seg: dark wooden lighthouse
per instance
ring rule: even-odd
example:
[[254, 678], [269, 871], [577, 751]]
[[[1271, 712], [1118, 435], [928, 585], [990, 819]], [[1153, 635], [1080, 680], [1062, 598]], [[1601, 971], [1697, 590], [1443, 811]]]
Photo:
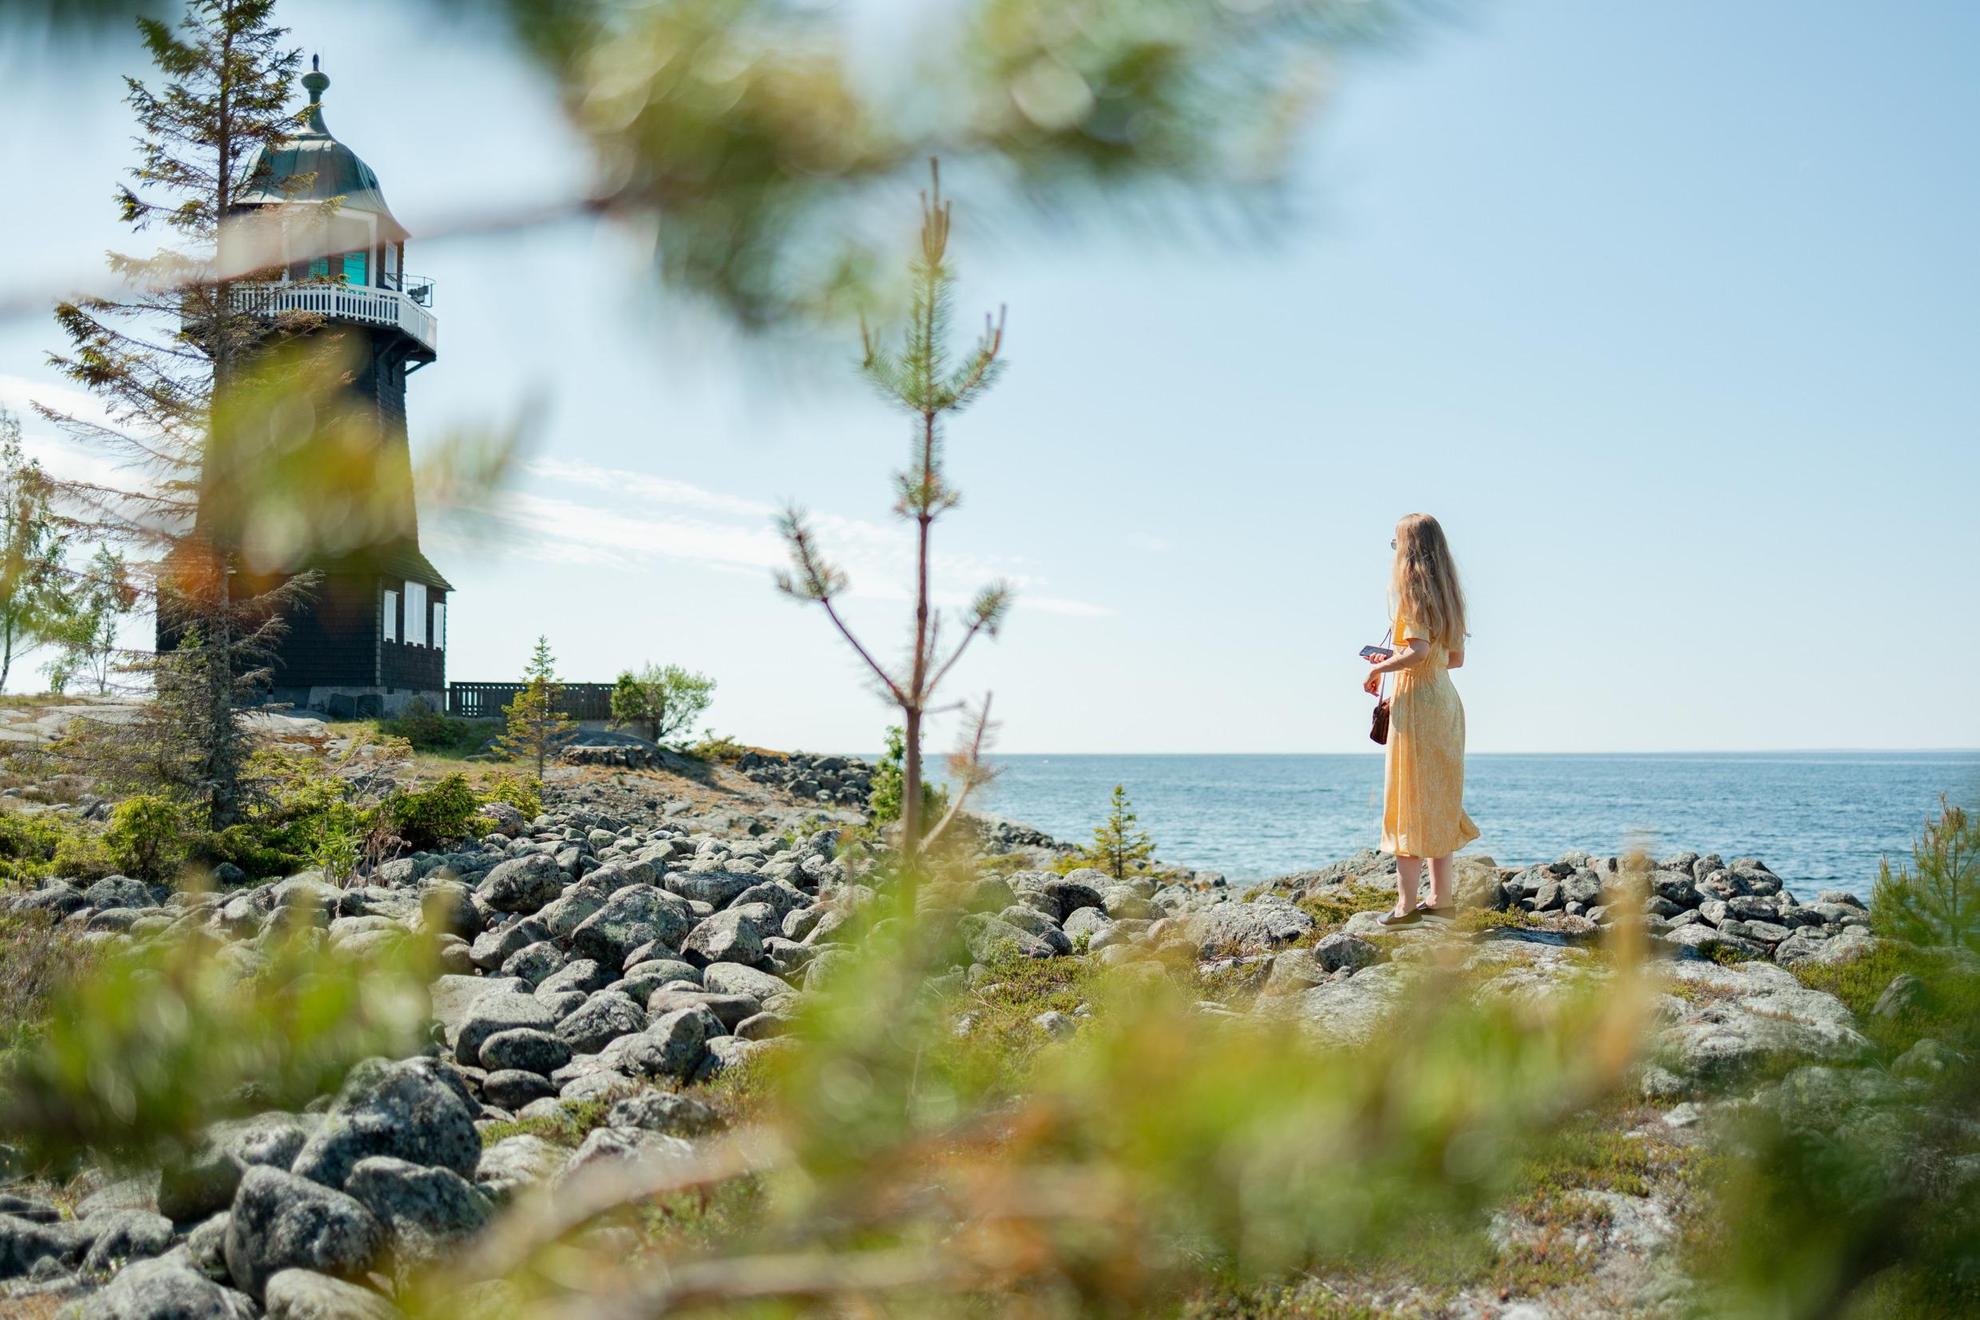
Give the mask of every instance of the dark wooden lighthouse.
[[[222, 490], [240, 455], [209, 448], [197, 526], [205, 540], [242, 564], [243, 586], [254, 587], [307, 571], [317, 578], [306, 599], [284, 610], [287, 628], [274, 653], [271, 698], [343, 716], [395, 713], [418, 699], [444, 710], [447, 605], [452, 587], [420, 550], [405, 401], [407, 377], [437, 359], [432, 282], [406, 274], [406, 232], [387, 206], [374, 171], [326, 129], [321, 102], [330, 80], [314, 62], [302, 81], [311, 102], [301, 130], [255, 160], [229, 214], [272, 264], [266, 276], [234, 287], [235, 301], [271, 323], [261, 355], [323, 349], [301, 404], [318, 424], [281, 463], [321, 490], [323, 498], [296, 501], [273, 521], [318, 520], [294, 552], [256, 560], [250, 548], [258, 512], [252, 494]], [[264, 444], [269, 426], [229, 436], [216, 421], [212, 447]], [[272, 368], [256, 388], [284, 378]]]

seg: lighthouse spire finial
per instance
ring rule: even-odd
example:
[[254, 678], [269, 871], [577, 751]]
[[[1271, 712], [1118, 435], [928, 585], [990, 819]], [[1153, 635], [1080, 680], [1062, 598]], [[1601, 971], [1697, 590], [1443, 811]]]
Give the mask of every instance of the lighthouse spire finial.
[[320, 70], [320, 55], [312, 54], [312, 71], [302, 77], [302, 84], [309, 94], [307, 125], [312, 131], [328, 134], [321, 114], [321, 99], [323, 91], [330, 85], [330, 79]]

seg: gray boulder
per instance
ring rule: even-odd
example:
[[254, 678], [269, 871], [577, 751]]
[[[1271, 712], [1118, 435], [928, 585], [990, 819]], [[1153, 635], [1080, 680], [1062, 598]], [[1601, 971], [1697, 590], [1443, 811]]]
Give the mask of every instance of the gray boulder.
[[1710, 1082], [1736, 1078], [1774, 1058], [1797, 1056], [1820, 1062], [1844, 1062], [1858, 1058], [1869, 1048], [1847, 1007], [1832, 995], [1802, 986], [1793, 974], [1769, 962], [1754, 961], [1725, 966], [1709, 962], [1682, 960], [1665, 965], [1663, 974], [1690, 994], [1670, 996], [1666, 1002], [1667, 1020], [1657, 1039], [1658, 1053], [1664, 1065], [1679, 1075]]
[[[1034, 934], [998, 917], [979, 913], [962, 917], [957, 928], [972, 959], [979, 962], [989, 962], [1008, 955], [1047, 959], [1056, 955], [1053, 946]], [[807, 987], [812, 984], [813, 974], [820, 974], [820, 965], [815, 964], [806, 978]]]
[[46, 1259], [64, 1267], [77, 1265], [93, 1241], [94, 1231], [75, 1221], [40, 1223], [0, 1214], [0, 1280], [24, 1276]]
[[559, 896], [564, 888], [563, 875], [554, 858], [540, 853], [532, 853], [502, 862], [491, 869], [475, 890], [476, 897], [488, 907], [500, 912], [533, 913]]
[[258, 1313], [250, 1298], [218, 1283], [175, 1259], [142, 1259], [122, 1269], [108, 1285], [88, 1298], [74, 1313], [98, 1320], [249, 1320]]
[[205, 1218], [230, 1206], [245, 1168], [259, 1164], [289, 1170], [309, 1136], [322, 1122], [317, 1115], [297, 1115], [277, 1111], [239, 1120], [218, 1122], [207, 1130], [203, 1144], [185, 1159], [163, 1169], [158, 1196], [158, 1211], [171, 1220], [182, 1222]]
[[534, 986], [540, 985], [549, 977], [565, 967], [567, 956], [551, 939], [524, 946], [502, 962], [500, 969], [501, 975], [521, 979]]
[[719, 961], [757, 965], [764, 960], [764, 937], [778, 928], [775, 911], [768, 904], [747, 904], [718, 912], [702, 921], [691, 930], [681, 944], [682, 960], [704, 967]]
[[266, 1290], [267, 1320], [400, 1320], [402, 1313], [378, 1294], [352, 1283], [307, 1269], [291, 1268], [281, 1271], [268, 1281]]
[[1289, 901], [1271, 896], [1249, 901], [1216, 903], [1201, 911], [1186, 913], [1171, 919], [1165, 926], [1165, 937], [1174, 936], [1196, 945], [1202, 957], [1226, 953], [1245, 954], [1268, 952], [1311, 935], [1315, 925], [1313, 917]]
[[720, 994], [748, 995], [760, 1001], [779, 995], [792, 994], [792, 987], [776, 975], [745, 964], [730, 962], [712, 962], [702, 970], [702, 984], [706, 990]]
[[462, 1063], [480, 1064], [480, 1051], [487, 1039], [499, 1033], [519, 1029], [552, 1030], [559, 1019], [544, 1002], [529, 994], [506, 992], [488, 993], [474, 1001], [467, 1011], [456, 1034], [455, 1055]]
[[560, 1095], [560, 1087], [543, 1074], [517, 1069], [503, 1069], [486, 1073], [481, 1084], [483, 1098], [487, 1104], [503, 1110], [514, 1112], [533, 1102]]
[[719, 870], [701, 872], [687, 871], [668, 873], [661, 883], [664, 888], [689, 900], [708, 904], [718, 910], [725, 908], [745, 891], [761, 882], [757, 876]]
[[476, 1186], [495, 1201], [507, 1200], [517, 1192], [550, 1176], [562, 1166], [566, 1155], [560, 1148], [535, 1135], [519, 1134], [494, 1143], [485, 1151], [475, 1176]]
[[446, 1248], [483, 1228], [493, 1211], [488, 1197], [453, 1170], [426, 1167], [389, 1157], [371, 1157], [357, 1163], [346, 1182], [349, 1194], [357, 1199], [385, 1226], [400, 1262], [427, 1262], [439, 1258]]
[[532, 917], [497, 928], [485, 929], [475, 936], [470, 947], [470, 959], [475, 966], [492, 971], [504, 965], [508, 959], [527, 947], [551, 939], [547, 926]]
[[174, 1235], [173, 1222], [161, 1214], [139, 1209], [126, 1209], [108, 1212], [92, 1218], [87, 1226], [96, 1236], [83, 1261], [83, 1273], [91, 1275], [106, 1274], [129, 1262], [161, 1255], [170, 1247]]
[[704, 1052], [706, 1039], [723, 1031], [720, 1023], [704, 1008], [696, 1006], [673, 1010], [652, 1021], [625, 1052], [625, 1065], [640, 1076], [663, 1076], [684, 1080], [692, 1076]]
[[1383, 955], [1380, 949], [1370, 941], [1359, 936], [1337, 931], [1325, 936], [1315, 944], [1313, 952], [1320, 966], [1329, 973], [1345, 970], [1352, 972], [1368, 967], [1382, 960]]
[[360, 1276], [372, 1263], [383, 1245], [384, 1231], [378, 1220], [355, 1198], [302, 1177], [258, 1165], [244, 1176], [230, 1216], [224, 1254], [234, 1285], [252, 1297], [262, 1297], [270, 1279], [284, 1269], [301, 1268], [345, 1278]]
[[578, 958], [570, 961], [558, 971], [544, 980], [537, 988], [538, 996], [548, 996], [574, 991], [588, 995], [609, 985], [614, 978], [613, 969], [590, 958]]
[[601, 909], [581, 923], [571, 935], [574, 951], [608, 968], [622, 968], [629, 953], [643, 945], [656, 941], [670, 948], [677, 948], [691, 927], [691, 917], [684, 900], [653, 888], [636, 886], [616, 891]]
[[726, 1125], [718, 1112], [700, 1100], [674, 1092], [647, 1090], [616, 1102], [607, 1113], [605, 1126], [624, 1129], [631, 1128], [680, 1136], [697, 1136], [722, 1129]]
[[472, 1175], [482, 1148], [468, 1101], [436, 1060], [420, 1058], [396, 1062], [369, 1060], [354, 1068], [317, 1133], [305, 1144], [293, 1167], [297, 1175], [340, 1189], [353, 1166], [363, 1158], [376, 1155], [392, 1156], [423, 1165], [450, 1168], [465, 1176]]
[[607, 990], [594, 994], [555, 1026], [555, 1034], [570, 1045], [573, 1051], [580, 1054], [596, 1053], [616, 1038], [640, 1032], [647, 1026], [647, 1015], [642, 1007], [624, 994]]
[[552, 1032], [531, 1028], [517, 1028], [493, 1034], [484, 1041], [479, 1052], [480, 1066], [491, 1071], [521, 1070], [546, 1076], [570, 1062], [573, 1052], [570, 1043]]

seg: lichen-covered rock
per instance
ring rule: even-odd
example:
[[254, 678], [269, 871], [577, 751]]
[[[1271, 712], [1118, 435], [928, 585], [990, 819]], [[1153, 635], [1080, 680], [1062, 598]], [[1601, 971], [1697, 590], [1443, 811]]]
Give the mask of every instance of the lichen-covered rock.
[[167, 1250], [174, 1236], [173, 1222], [160, 1214], [142, 1209], [115, 1210], [95, 1217], [87, 1225], [96, 1236], [84, 1258], [82, 1269], [87, 1275], [105, 1275], [131, 1261], [158, 1256]]
[[493, 1034], [482, 1043], [478, 1056], [481, 1067], [491, 1071], [522, 1070], [547, 1076], [570, 1061], [573, 1051], [569, 1042], [552, 1032], [533, 1028], [515, 1028]]
[[1203, 957], [1225, 952], [1243, 954], [1268, 952], [1311, 935], [1315, 924], [1312, 917], [1293, 903], [1274, 897], [1264, 897], [1249, 901], [1216, 903], [1202, 910], [1173, 917], [1166, 924], [1162, 938], [1180, 938], [1196, 946]]
[[94, 1231], [75, 1221], [41, 1223], [0, 1214], [0, 1279], [16, 1278], [26, 1274], [44, 1259], [52, 1259], [64, 1266], [73, 1267], [79, 1262], [93, 1241]]
[[721, 994], [748, 995], [760, 1001], [779, 995], [791, 993], [792, 987], [778, 976], [753, 966], [730, 962], [713, 962], [702, 970], [701, 984], [709, 991]]
[[519, 1134], [494, 1143], [484, 1152], [475, 1176], [476, 1186], [496, 1201], [506, 1200], [521, 1189], [548, 1177], [563, 1165], [564, 1152], [542, 1138], [528, 1134]]
[[356, 1277], [371, 1265], [383, 1244], [383, 1229], [376, 1217], [353, 1197], [302, 1177], [260, 1165], [247, 1171], [232, 1207], [224, 1253], [234, 1285], [252, 1297], [262, 1297], [269, 1280], [283, 1269], [302, 1268], [341, 1277]]
[[764, 936], [778, 928], [775, 911], [768, 904], [748, 904], [720, 911], [698, 923], [681, 942], [681, 953], [684, 961], [704, 967], [721, 961], [754, 965], [764, 960]]
[[703, 1054], [705, 1040], [723, 1029], [707, 1009], [698, 1006], [676, 1009], [653, 1020], [626, 1051], [624, 1062], [640, 1076], [665, 1076], [685, 1080], [692, 1075]]
[[627, 996], [614, 991], [600, 990], [559, 1022], [553, 1032], [579, 1054], [595, 1053], [617, 1038], [637, 1033], [646, 1027], [648, 1018], [644, 1009]]
[[299, 1115], [276, 1111], [245, 1119], [219, 1122], [207, 1130], [203, 1144], [182, 1161], [167, 1166], [162, 1172], [158, 1198], [158, 1212], [178, 1222], [205, 1218], [230, 1206], [244, 1169], [257, 1164], [289, 1170], [309, 1136], [322, 1123], [318, 1115]]
[[1792, 974], [1768, 962], [1753, 961], [1729, 965], [1687, 960], [1667, 964], [1662, 973], [1681, 993], [1666, 998], [1667, 1022], [1658, 1035], [1658, 1055], [1665, 1066], [1685, 1077], [1704, 1080], [1732, 1079], [1774, 1057], [1797, 1056], [1817, 1061], [1847, 1061], [1857, 1058], [1869, 1048], [1847, 1007], [1833, 995], [1803, 986]]
[[178, 1261], [167, 1258], [140, 1260], [122, 1269], [108, 1285], [70, 1310], [69, 1314], [94, 1320], [250, 1320], [257, 1310], [247, 1295], [226, 1287]]
[[571, 938], [575, 952], [608, 968], [622, 968], [629, 953], [645, 944], [657, 942], [671, 949], [679, 947], [692, 925], [691, 912], [684, 899], [651, 887], [633, 886], [615, 892], [601, 909], [576, 927]]
[[[1053, 946], [1038, 936], [997, 916], [979, 913], [966, 916], [959, 921], [958, 928], [970, 956], [978, 962], [990, 962], [1007, 955], [1041, 959], [1056, 956]], [[817, 964], [807, 976], [807, 985], [811, 984], [812, 974], [819, 971]]]
[[471, 1175], [482, 1150], [468, 1102], [457, 1088], [457, 1079], [442, 1075], [439, 1061], [421, 1058], [392, 1063], [373, 1059], [354, 1068], [320, 1128], [305, 1145], [293, 1165], [296, 1174], [339, 1189], [356, 1162], [370, 1155], [388, 1155], [423, 1165], [449, 1168], [465, 1176]]
[[269, 1280], [266, 1290], [266, 1320], [401, 1320], [402, 1313], [377, 1293], [335, 1277], [305, 1269], [291, 1268], [279, 1272]]
[[355, 1165], [347, 1181], [347, 1190], [385, 1226], [394, 1251], [402, 1262], [427, 1262], [438, 1258], [447, 1248], [484, 1227], [493, 1211], [488, 1197], [460, 1175], [448, 1169], [426, 1167], [390, 1157], [369, 1157]]
[[719, 1130], [725, 1125], [719, 1113], [703, 1102], [692, 1097], [669, 1091], [647, 1090], [616, 1102], [606, 1114], [606, 1127], [634, 1128], [680, 1136], [695, 1136]]
[[494, 992], [476, 999], [467, 1010], [456, 1033], [454, 1056], [463, 1063], [479, 1065], [481, 1048], [490, 1037], [500, 1033], [520, 1029], [552, 1031], [561, 1015], [554, 1013], [544, 1001], [531, 994], [508, 992]]
[[531, 853], [499, 863], [491, 869], [475, 890], [476, 897], [488, 907], [500, 912], [533, 913], [559, 896], [564, 886], [562, 871], [553, 857], [540, 853]]

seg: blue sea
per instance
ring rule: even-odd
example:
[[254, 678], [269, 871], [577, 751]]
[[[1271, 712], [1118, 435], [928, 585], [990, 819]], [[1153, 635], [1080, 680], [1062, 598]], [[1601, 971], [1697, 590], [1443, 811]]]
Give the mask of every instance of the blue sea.
[[[1584, 755], [1473, 755], [1467, 758], [1466, 806], [1483, 835], [1470, 849], [1510, 866], [1550, 860], [1571, 849], [1614, 854], [1640, 841], [1656, 856], [1683, 850], [1760, 857], [1804, 897], [1835, 887], [1867, 896], [1882, 857], [1908, 858], [1912, 840], [1943, 794], [1970, 806], [1980, 795], [1980, 752], [1812, 753]], [[1113, 785], [1123, 784], [1163, 861], [1223, 873], [1233, 884], [1247, 884], [1335, 860], [1378, 843], [1383, 760], [1375, 755], [1019, 755], [995, 757], [998, 777], [976, 806], [988, 814], [1021, 821], [1068, 842], [1084, 842], [1106, 814]]]

